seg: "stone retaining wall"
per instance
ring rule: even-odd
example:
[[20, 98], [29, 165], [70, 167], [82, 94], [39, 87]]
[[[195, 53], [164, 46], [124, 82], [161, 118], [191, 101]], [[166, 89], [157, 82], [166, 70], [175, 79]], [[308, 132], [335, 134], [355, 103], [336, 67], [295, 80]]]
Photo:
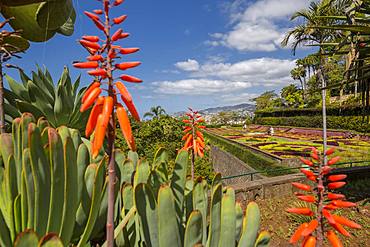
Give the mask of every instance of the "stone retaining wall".
[[[233, 176], [247, 173], [256, 172], [256, 170], [249, 166], [245, 163], [236, 157], [225, 151], [215, 146], [211, 145], [210, 157], [213, 167], [214, 171], [221, 173], [223, 177]], [[257, 174], [252, 175], [254, 176], [246, 176], [228, 179], [223, 181], [225, 185], [230, 185], [234, 184], [243, 183], [247, 181], [255, 180], [265, 178], [264, 176]]]
[[[249, 176], [244, 176], [222, 180], [224, 185], [232, 186], [235, 190], [237, 200], [247, 202], [259, 198], [264, 199], [279, 196], [290, 195], [294, 190], [291, 184], [293, 182], [300, 182], [305, 181], [305, 177], [299, 173], [293, 174], [268, 178], [259, 174], [254, 174], [253, 177]], [[257, 171], [231, 154], [215, 146], [211, 146], [210, 157], [214, 170], [222, 174], [222, 177], [226, 177], [255, 172]]]
[[290, 184], [293, 182], [302, 182], [306, 181], [305, 177], [300, 174], [292, 174], [288, 175], [262, 179], [254, 181], [246, 182], [241, 183], [232, 185], [235, 190], [237, 200], [244, 203], [244, 204], [257, 199], [264, 199], [283, 196], [287, 195], [291, 195], [296, 189]]

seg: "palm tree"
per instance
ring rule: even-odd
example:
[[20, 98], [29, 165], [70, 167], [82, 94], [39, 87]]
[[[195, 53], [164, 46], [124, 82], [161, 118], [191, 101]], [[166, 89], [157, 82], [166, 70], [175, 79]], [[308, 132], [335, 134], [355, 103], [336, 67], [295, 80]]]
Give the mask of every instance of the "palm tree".
[[304, 66], [300, 65], [299, 66], [297, 62], [297, 67], [296, 67], [291, 71], [291, 75], [292, 79], [297, 80], [300, 82], [303, 93], [302, 95], [304, 102], [305, 100], [305, 98], [307, 86], [306, 79], [306, 70]]
[[303, 23], [298, 25], [288, 32], [283, 40], [280, 44], [284, 47], [288, 46], [289, 42], [293, 38], [291, 45], [293, 54], [295, 55], [296, 50], [299, 46], [308, 45], [317, 45], [329, 41], [333, 40], [337, 38], [338, 33], [330, 30], [319, 29], [315, 27], [324, 26], [329, 26], [335, 22], [334, 20], [326, 19], [320, 17], [325, 16], [334, 15], [338, 13], [338, 10], [331, 6], [331, 0], [324, 0], [321, 2], [311, 2], [308, 9], [301, 10], [294, 13], [291, 19], [293, 21], [299, 19], [303, 19]]
[[150, 111], [145, 113], [144, 115], [144, 119], [146, 117], [156, 118], [158, 118], [162, 115], [166, 115], [166, 111], [160, 106], [153, 106], [155, 107], [151, 107]]

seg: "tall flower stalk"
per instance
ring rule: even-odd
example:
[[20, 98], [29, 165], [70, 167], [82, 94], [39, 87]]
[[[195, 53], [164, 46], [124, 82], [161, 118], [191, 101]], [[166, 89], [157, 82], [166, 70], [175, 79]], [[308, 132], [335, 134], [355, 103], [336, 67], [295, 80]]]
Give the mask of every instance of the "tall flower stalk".
[[142, 82], [140, 79], [126, 74], [121, 74], [119, 77], [122, 81], [118, 81], [113, 72], [123, 71], [136, 67], [142, 63], [138, 62], [124, 62], [118, 63], [117, 61], [126, 55], [137, 52], [139, 48], [123, 48], [116, 43], [121, 40], [127, 38], [130, 34], [123, 32], [122, 28], [115, 28], [125, 21], [127, 16], [123, 15], [113, 18], [110, 17], [110, 10], [122, 4], [124, 0], [97, 0], [103, 4], [102, 9], [97, 9], [92, 12], [84, 12], [87, 17], [93, 22], [102, 35], [98, 36], [83, 36], [79, 43], [88, 51], [89, 55], [86, 61], [73, 63], [74, 67], [82, 69], [90, 69], [87, 73], [95, 78], [86, 91], [82, 99], [81, 113], [92, 107], [86, 128], [86, 137], [90, 137], [94, 132], [92, 143], [92, 153], [93, 157], [97, 156], [102, 148], [105, 139], [107, 136], [107, 152], [109, 157], [108, 174], [109, 178], [108, 189], [108, 207], [106, 231], [107, 242], [108, 246], [113, 246], [114, 238], [114, 186], [116, 179], [115, 165], [114, 146], [116, 135], [116, 118], [123, 134], [131, 150], [136, 150], [135, 142], [132, 134], [130, 122], [126, 110], [121, 103], [118, 102], [117, 97], [119, 95], [134, 119], [140, 121], [139, 115], [132, 100], [131, 96], [123, 82], [138, 83]]
[[185, 123], [184, 130], [184, 135], [182, 139], [185, 143], [183, 149], [187, 150], [191, 149], [191, 173], [193, 181], [194, 179], [194, 174], [195, 158], [196, 156], [203, 157], [204, 155], [204, 150], [205, 146], [203, 134], [200, 130], [205, 128], [205, 126], [201, 124], [204, 123], [204, 120], [198, 111], [194, 111], [193, 109], [189, 108], [189, 112], [187, 112], [183, 121]]
[[324, 154], [324, 158], [321, 159], [317, 149], [313, 148], [311, 156], [312, 160], [305, 159], [301, 158], [301, 160], [308, 168], [301, 168], [301, 172], [310, 180], [314, 183], [314, 186], [293, 182], [293, 186], [304, 192], [297, 192], [296, 195], [299, 200], [310, 203], [315, 204], [316, 212], [307, 207], [297, 208], [290, 208], [286, 211], [290, 213], [298, 214], [310, 217], [315, 217], [310, 222], [301, 224], [290, 239], [290, 243], [294, 244], [303, 239], [303, 246], [308, 247], [323, 246], [324, 237], [326, 237], [333, 247], [343, 246], [340, 240], [333, 230], [345, 236], [350, 236], [349, 232], [342, 226], [358, 229], [362, 227], [358, 224], [334, 213], [335, 209], [353, 207], [357, 204], [345, 200], [345, 196], [341, 194], [335, 193], [332, 191], [342, 187], [347, 183], [343, 181], [347, 176], [342, 174], [334, 175], [328, 174], [333, 170], [332, 166], [339, 161], [340, 157], [334, 157], [326, 162], [326, 156], [331, 156], [334, 152], [333, 148], [327, 150]]

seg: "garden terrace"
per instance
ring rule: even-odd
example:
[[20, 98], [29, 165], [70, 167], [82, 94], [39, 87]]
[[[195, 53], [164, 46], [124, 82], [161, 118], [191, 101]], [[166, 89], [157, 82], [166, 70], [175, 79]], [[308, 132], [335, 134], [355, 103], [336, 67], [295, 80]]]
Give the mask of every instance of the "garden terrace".
[[[268, 134], [269, 126], [251, 125], [248, 129], [244, 130], [240, 128], [214, 128], [207, 130], [211, 133], [227, 140], [243, 145], [249, 152], [253, 152], [276, 161], [284, 166], [295, 166], [299, 165], [298, 157], [310, 157], [311, 147], [315, 147], [322, 152], [322, 142], [321, 131], [316, 129], [297, 128], [287, 127], [274, 127], [274, 133], [272, 136]], [[359, 161], [370, 160], [370, 141], [368, 136], [362, 135], [347, 131], [338, 131], [332, 130], [328, 132], [328, 146], [336, 148], [335, 155], [343, 157], [341, 162]]]

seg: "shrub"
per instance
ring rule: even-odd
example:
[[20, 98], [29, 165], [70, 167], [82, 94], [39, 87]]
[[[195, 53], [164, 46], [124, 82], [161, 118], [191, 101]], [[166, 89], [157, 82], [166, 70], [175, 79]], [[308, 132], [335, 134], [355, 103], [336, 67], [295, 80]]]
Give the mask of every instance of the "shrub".
[[[304, 116], [317, 116], [322, 115], [322, 108], [305, 108], [301, 109], [293, 108], [281, 108], [283, 109], [265, 110], [256, 111], [255, 114], [256, 118], [263, 117], [283, 117]], [[327, 115], [330, 116], [370, 116], [370, 108], [365, 108], [358, 106], [347, 106], [345, 107], [327, 107]]]
[[[137, 145], [137, 151], [139, 155], [145, 157], [150, 160], [152, 160], [154, 156], [156, 151], [160, 148], [165, 148], [168, 152], [169, 158], [173, 159], [177, 156], [177, 152], [182, 146], [182, 128], [183, 124], [176, 119], [170, 116], [164, 115], [158, 118], [154, 118], [148, 121], [143, 122], [139, 122], [131, 121], [132, 123], [133, 134]], [[116, 133], [118, 134], [116, 144], [116, 146], [126, 151], [130, 151], [121, 133]]]
[[[294, 117], [256, 117], [253, 123], [262, 125], [283, 126], [308, 127], [309, 128], [322, 128], [322, 116], [296, 116]], [[366, 133], [370, 131], [370, 125], [369, 121], [367, 117], [357, 116], [327, 116], [327, 127], [330, 129], [336, 129], [351, 130]]]

